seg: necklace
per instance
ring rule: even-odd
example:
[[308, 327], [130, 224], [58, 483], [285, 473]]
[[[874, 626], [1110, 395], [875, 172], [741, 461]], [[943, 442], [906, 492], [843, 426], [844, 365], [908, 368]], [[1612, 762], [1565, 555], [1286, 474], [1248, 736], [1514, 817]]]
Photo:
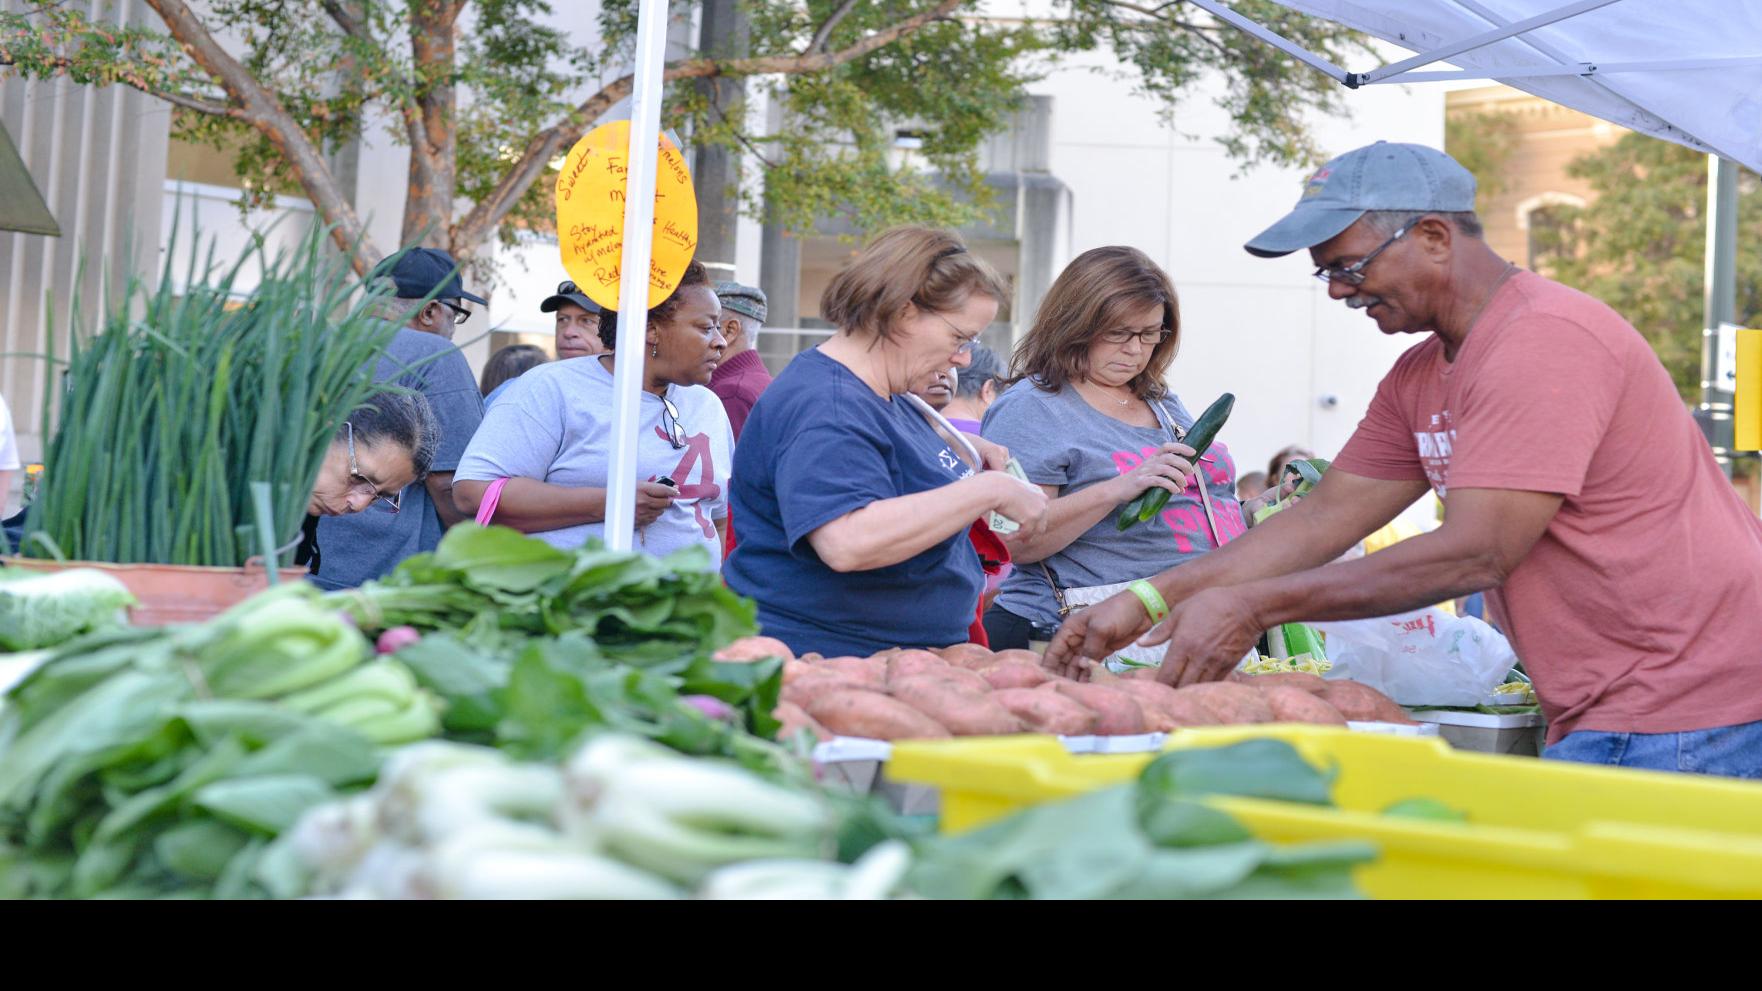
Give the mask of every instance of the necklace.
[[1514, 262], [1508, 261], [1506, 267], [1495, 281], [1467, 323], [1466, 328], [1471, 329], [1482, 313], [1497, 293], [1502, 284], [1516, 271], [1517, 267]]
[[[1103, 393], [1104, 398], [1122, 407], [1129, 405], [1132, 397], [1125, 399], [1115, 399], [1113, 396]], [[1085, 382], [1084, 385], [1090, 385], [1090, 383]], [[1100, 388], [1095, 386], [1090, 386], [1093, 388]]]

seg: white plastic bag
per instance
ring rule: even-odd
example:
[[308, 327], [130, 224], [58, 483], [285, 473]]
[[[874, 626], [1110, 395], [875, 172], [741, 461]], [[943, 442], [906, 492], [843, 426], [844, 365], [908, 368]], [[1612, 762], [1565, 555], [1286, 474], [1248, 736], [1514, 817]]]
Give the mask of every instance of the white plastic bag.
[[1348, 679], [1372, 686], [1402, 705], [1475, 706], [1504, 679], [1518, 659], [1504, 636], [1475, 617], [1454, 617], [1434, 606], [1420, 611], [1375, 619], [1311, 624], [1325, 633], [1327, 654], [1333, 666], [1326, 676], [1331, 679]]

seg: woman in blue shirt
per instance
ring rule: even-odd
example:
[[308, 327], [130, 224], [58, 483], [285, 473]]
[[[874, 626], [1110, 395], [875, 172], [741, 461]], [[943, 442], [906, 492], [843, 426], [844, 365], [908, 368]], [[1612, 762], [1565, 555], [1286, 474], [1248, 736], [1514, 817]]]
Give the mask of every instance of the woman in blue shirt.
[[[974, 473], [904, 393], [939, 367], [964, 366], [979, 335], [994, 318], [1007, 291], [998, 276], [950, 231], [905, 226], [881, 234], [831, 281], [821, 299], [821, 315], [840, 329], [827, 343], [797, 356], [757, 401], [736, 448], [732, 486], [733, 515], [741, 520], [741, 539], [724, 571], [730, 589], [758, 600], [760, 627], [799, 654], [864, 655], [892, 647], [940, 647], [965, 641], [982, 586], [982, 572], [966, 533], [974, 521], [992, 510], [1020, 523], [1030, 537], [1044, 525], [1045, 493], [995, 469]], [[981, 442], [988, 470], [1001, 468], [1008, 452]]]

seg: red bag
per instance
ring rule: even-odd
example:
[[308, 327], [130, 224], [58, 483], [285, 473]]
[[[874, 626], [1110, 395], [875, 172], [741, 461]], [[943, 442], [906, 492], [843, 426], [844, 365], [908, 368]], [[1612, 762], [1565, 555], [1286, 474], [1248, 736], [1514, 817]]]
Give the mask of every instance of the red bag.
[[[978, 554], [983, 571], [988, 575], [997, 575], [1011, 559], [1008, 549], [1001, 538], [993, 532], [983, 518], [973, 524], [969, 531], [969, 538]], [[982, 591], [976, 607], [975, 619], [969, 630], [969, 642], [989, 648], [989, 641], [982, 622], [983, 614], [988, 604]]]

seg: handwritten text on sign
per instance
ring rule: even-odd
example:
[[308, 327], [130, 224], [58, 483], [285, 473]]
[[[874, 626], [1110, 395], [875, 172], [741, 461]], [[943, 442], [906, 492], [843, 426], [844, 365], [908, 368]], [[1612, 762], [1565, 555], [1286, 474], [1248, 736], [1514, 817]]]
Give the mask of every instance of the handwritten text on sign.
[[[556, 184], [557, 227], [562, 264], [572, 279], [595, 302], [614, 311], [618, 309], [630, 122], [617, 120], [591, 130], [570, 150]], [[663, 134], [659, 145], [648, 304], [652, 309], [676, 288], [695, 252], [698, 228], [697, 205], [689, 171], [679, 148]]]

